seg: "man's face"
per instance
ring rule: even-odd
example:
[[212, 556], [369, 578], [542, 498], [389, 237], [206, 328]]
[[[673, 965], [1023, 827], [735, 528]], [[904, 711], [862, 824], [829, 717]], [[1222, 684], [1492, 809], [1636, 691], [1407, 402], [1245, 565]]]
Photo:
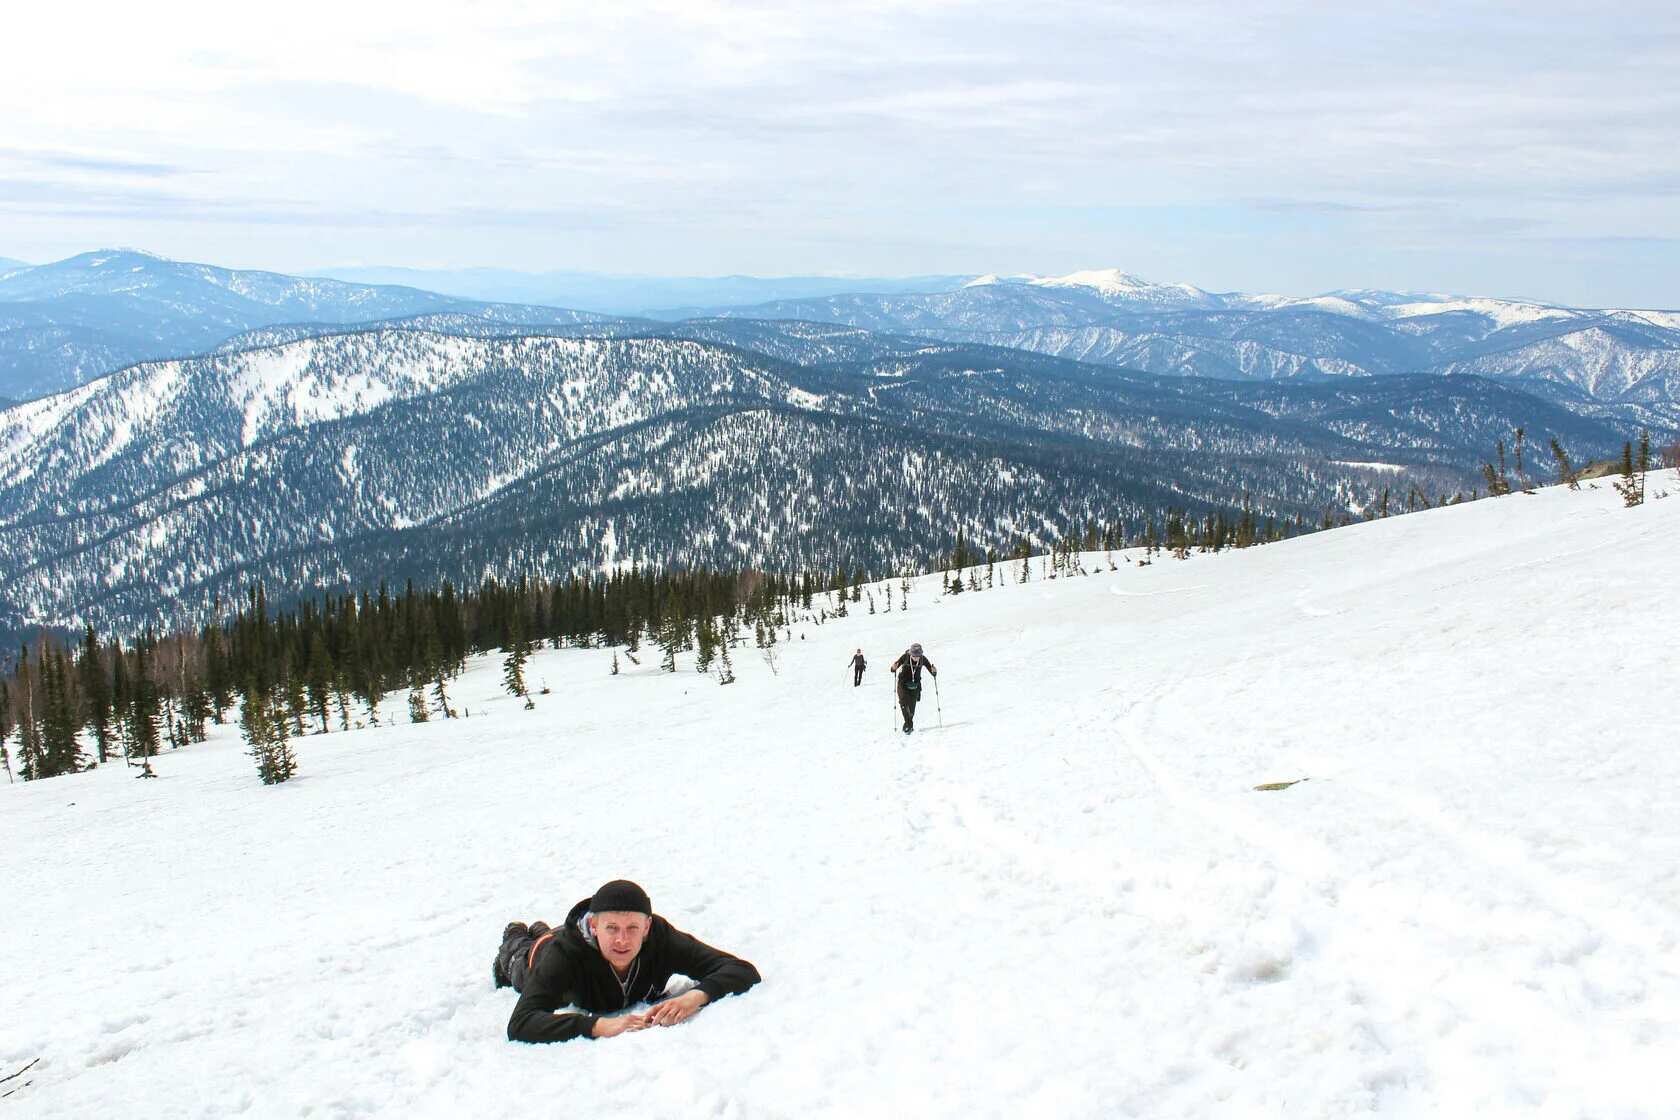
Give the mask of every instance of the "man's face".
[[648, 915], [635, 912], [602, 912], [591, 916], [589, 924], [600, 952], [615, 969], [621, 972], [628, 968], [639, 953], [651, 926], [651, 920]]

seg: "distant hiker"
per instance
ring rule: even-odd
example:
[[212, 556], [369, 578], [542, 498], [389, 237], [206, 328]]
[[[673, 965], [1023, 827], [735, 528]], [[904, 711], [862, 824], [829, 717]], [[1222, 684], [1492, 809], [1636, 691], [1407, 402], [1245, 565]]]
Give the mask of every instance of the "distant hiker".
[[915, 643], [889, 666], [889, 671], [896, 674], [896, 687], [899, 704], [904, 718], [903, 731], [908, 734], [913, 730], [914, 714], [921, 692], [921, 675], [924, 668], [933, 676], [938, 677], [937, 668], [924, 656], [922, 645]]
[[851, 665], [854, 671], [854, 687], [859, 686], [866, 668], [866, 661], [860, 647], [851, 660]]
[[[538, 1043], [558, 1042], [578, 1038], [605, 1038], [655, 1025], [666, 1026], [680, 1024], [716, 998], [745, 992], [761, 979], [752, 964], [700, 942], [652, 912], [648, 894], [634, 882], [619, 880], [604, 884], [592, 897], [578, 901], [557, 931], [543, 922], [508, 924], [492, 967], [496, 988], [511, 986], [521, 994], [507, 1026], [508, 1040]], [[685, 975], [697, 983], [683, 994], [667, 998], [663, 993], [673, 974]], [[643, 1002], [654, 1004], [648, 1011], [634, 1014], [615, 1014]], [[558, 1012], [567, 1004], [582, 1008], [582, 1012]]]

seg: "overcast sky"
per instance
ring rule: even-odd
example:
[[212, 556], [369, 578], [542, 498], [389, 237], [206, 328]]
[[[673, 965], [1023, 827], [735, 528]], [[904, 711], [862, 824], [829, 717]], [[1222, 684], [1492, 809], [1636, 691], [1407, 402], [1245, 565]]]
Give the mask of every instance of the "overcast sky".
[[360, 264], [572, 269], [665, 275], [1058, 272], [1105, 267], [1221, 290], [1315, 292], [1342, 287], [1390, 287], [1525, 296], [1592, 306], [1680, 307], [1680, 4], [1661, 2], [1421, 4], [1155, 0], [834, 0], [769, 4], [631, 0], [433, 5], [164, 3], [14, 5], [0, 51], [0, 255], [41, 262], [95, 247], [128, 246], [224, 265], [292, 270]]

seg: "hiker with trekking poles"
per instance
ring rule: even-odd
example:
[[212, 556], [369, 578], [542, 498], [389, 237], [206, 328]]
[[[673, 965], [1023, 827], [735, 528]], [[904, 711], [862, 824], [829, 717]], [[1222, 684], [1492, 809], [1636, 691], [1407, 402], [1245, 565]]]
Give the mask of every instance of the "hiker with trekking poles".
[[[921, 643], [914, 643], [889, 667], [889, 671], [895, 674], [896, 694], [898, 706], [903, 716], [903, 732], [907, 734], [913, 732], [915, 710], [921, 694], [921, 676], [924, 669], [935, 679], [936, 706], [938, 702], [937, 668], [924, 655]], [[942, 727], [942, 709], [939, 714]]]
[[863, 652], [859, 647], [850, 662], [854, 676], [854, 687], [861, 685], [861, 681], [867, 665]]

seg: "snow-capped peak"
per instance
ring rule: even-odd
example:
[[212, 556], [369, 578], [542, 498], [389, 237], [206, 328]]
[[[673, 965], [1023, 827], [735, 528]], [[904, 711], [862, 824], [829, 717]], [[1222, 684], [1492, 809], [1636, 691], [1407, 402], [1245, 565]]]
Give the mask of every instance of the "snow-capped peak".
[[1113, 301], [1202, 306], [1217, 304], [1217, 297], [1191, 284], [1158, 284], [1115, 269], [1107, 269], [1078, 271], [1059, 277], [1040, 278], [1030, 282], [1036, 286], [1056, 288], [1089, 288], [1106, 300]]
[[993, 273], [988, 273], [967, 282], [962, 286], [966, 288], [1013, 284], [1017, 285], [1036, 283], [1043, 279], [1036, 274], [1028, 273], [1013, 274], [1005, 276]]

